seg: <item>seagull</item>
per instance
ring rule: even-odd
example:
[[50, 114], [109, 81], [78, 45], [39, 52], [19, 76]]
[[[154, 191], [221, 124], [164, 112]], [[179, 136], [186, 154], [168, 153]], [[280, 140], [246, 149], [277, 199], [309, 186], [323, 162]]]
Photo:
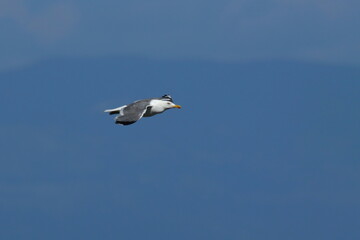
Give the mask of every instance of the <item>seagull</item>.
[[170, 95], [166, 94], [159, 98], [154, 98], [139, 100], [127, 105], [112, 109], [108, 109], [104, 111], [111, 115], [118, 114], [115, 119], [115, 124], [129, 125], [134, 123], [143, 117], [150, 117], [163, 112], [166, 110], [173, 108], [181, 109], [181, 106], [173, 103], [173, 99]]

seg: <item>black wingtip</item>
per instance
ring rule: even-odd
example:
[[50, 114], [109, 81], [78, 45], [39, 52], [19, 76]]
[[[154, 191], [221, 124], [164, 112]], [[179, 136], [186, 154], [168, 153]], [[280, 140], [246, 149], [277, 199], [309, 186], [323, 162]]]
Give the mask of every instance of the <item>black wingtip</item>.
[[161, 97], [164, 99], [168, 99], [169, 101], [173, 101], [172, 97], [168, 94], [166, 94]]
[[119, 111], [113, 111], [109, 112], [109, 115], [119, 114], [121, 112]]
[[128, 122], [120, 121], [116, 121], [115, 124], [128, 125], [135, 123], [137, 121], [126, 121]]

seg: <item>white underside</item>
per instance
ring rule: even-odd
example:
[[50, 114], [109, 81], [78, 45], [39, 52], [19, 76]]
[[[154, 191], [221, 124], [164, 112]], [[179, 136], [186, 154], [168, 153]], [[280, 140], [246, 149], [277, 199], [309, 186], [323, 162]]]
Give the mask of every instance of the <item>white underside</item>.
[[159, 100], [156, 99], [152, 100], [151, 99], [149, 106], [151, 106], [151, 107], [150, 111], [146, 111], [144, 115], [144, 117], [148, 117], [153, 116], [160, 113], [165, 112], [163, 111], [167, 110], [166, 106], [164, 102], [164, 101]]

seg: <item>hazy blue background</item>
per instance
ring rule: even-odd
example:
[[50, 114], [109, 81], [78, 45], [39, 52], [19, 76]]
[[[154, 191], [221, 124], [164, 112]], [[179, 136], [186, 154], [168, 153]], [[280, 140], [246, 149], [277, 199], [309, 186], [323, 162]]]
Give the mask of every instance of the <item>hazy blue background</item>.
[[[42, 1], [0, 0], [0, 107], [0, 238], [8, 240], [49, 239], [59, 240], [68, 239], [164, 239], [294, 240], [313, 239], [360, 239], [360, 93], [360, 54], [359, 2], [334, 0], [324, 1], [202, 1], [111, 1]], [[183, 109], [173, 110], [126, 127], [115, 125], [112, 117], [103, 113], [103, 109], [119, 106], [141, 98], [160, 96], [168, 92]]]

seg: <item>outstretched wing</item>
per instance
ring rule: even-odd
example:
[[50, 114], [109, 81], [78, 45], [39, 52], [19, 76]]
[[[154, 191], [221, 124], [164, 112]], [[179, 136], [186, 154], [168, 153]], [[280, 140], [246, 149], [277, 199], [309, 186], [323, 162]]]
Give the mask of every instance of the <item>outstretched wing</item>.
[[151, 108], [149, 100], [141, 100], [139, 101], [138, 101], [128, 105], [120, 111], [120, 115], [115, 118], [115, 123], [118, 124], [129, 125], [134, 123], [143, 117], [143, 116], [148, 109]]

